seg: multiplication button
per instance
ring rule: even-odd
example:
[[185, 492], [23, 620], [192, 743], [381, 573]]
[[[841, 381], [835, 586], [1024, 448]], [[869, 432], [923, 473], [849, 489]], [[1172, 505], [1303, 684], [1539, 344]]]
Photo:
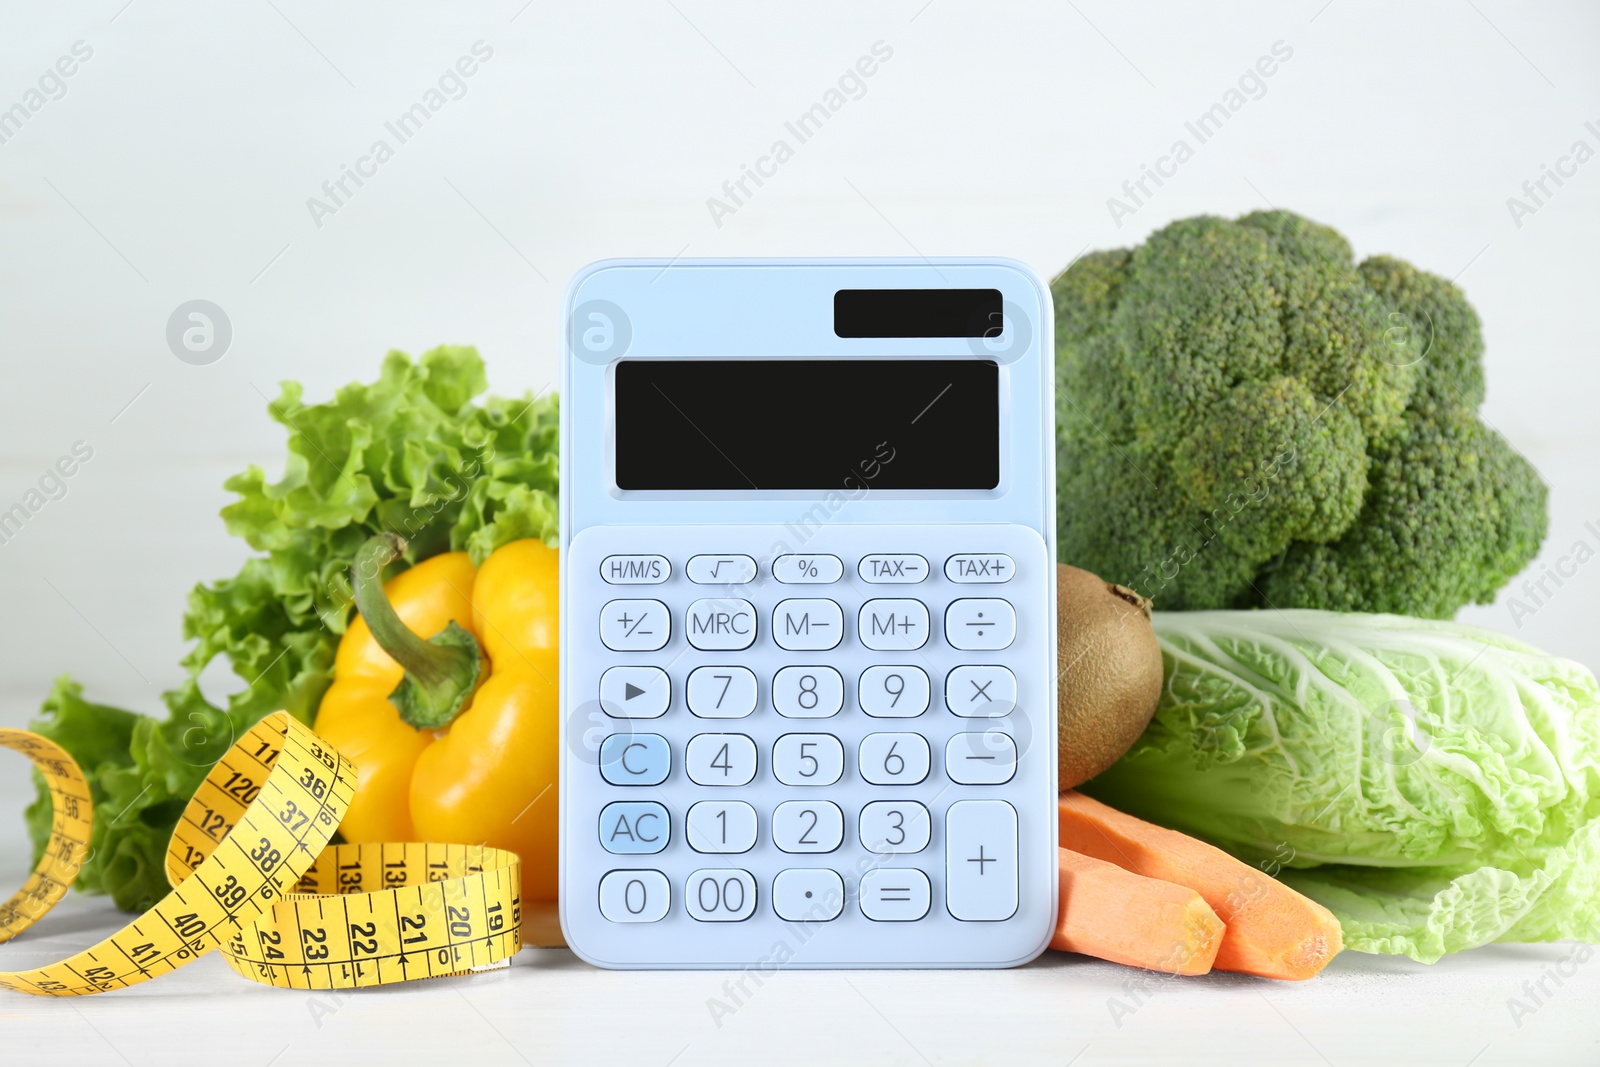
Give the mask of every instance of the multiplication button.
[[600, 624], [600, 636], [606, 647], [614, 651], [656, 651], [665, 646], [670, 636], [670, 618], [667, 607], [660, 601], [652, 599], [626, 600], [611, 600], [601, 609]]
[[998, 665], [964, 665], [953, 668], [946, 677], [945, 698], [947, 708], [955, 715], [968, 718], [988, 718], [1008, 716], [1015, 709], [1017, 697], [1017, 683], [1015, 675], [1006, 667]]

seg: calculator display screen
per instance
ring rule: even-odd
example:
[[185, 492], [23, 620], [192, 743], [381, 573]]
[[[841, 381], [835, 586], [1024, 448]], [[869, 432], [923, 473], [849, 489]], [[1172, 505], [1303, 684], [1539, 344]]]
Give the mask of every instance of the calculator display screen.
[[622, 490], [838, 490], [856, 493], [869, 489], [932, 490], [993, 489], [999, 484], [999, 370], [995, 361], [964, 358], [897, 360], [623, 360], [614, 366], [615, 483]]

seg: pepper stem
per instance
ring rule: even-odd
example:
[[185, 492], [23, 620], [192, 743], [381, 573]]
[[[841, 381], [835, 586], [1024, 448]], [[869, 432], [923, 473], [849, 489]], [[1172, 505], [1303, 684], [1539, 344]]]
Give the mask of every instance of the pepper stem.
[[444, 630], [425, 641], [403, 623], [384, 594], [382, 569], [405, 552], [406, 541], [393, 533], [380, 533], [370, 538], [357, 552], [352, 571], [355, 604], [379, 646], [405, 670], [405, 675], [389, 697], [403, 721], [417, 729], [443, 729], [465, 708], [483, 679], [483, 657], [475, 637], [452, 620]]

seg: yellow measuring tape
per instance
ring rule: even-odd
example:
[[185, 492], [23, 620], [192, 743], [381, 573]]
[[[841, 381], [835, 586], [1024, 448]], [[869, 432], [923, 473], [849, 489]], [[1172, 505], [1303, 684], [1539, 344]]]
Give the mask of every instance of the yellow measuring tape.
[[[257, 982], [287, 988], [350, 988], [456, 974], [505, 964], [521, 945], [520, 862], [513, 853], [477, 845], [396, 843], [327, 846], [348, 805], [357, 779], [354, 766], [299, 722], [281, 711], [260, 721], [222, 757], [187, 806], [168, 847], [166, 870], [172, 892], [112, 937], [63, 961], [28, 971], [0, 974], [0, 988], [38, 995], [80, 995], [119, 989], [165, 974], [218, 947], [233, 970]], [[0, 728], [0, 745], [28, 755], [45, 777], [53, 803], [53, 829], [44, 855], [20, 891], [0, 907], [0, 943], [27, 929], [63, 897], [88, 854], [92, 807], [88, 785], [76, 763], [59, 745], [28, 731]]]

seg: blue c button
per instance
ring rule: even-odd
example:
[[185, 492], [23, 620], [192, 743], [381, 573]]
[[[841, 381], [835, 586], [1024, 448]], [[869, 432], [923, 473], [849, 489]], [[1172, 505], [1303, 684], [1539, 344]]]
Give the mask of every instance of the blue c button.
[[670, 750], [666, 738], [656, 734], [617, 733], [607, 736], [602, 742], [600, 749], [600, 767], [602, 775], [607, 782], [617, 785], [653, 786], [665, 781], [670, 769]]

